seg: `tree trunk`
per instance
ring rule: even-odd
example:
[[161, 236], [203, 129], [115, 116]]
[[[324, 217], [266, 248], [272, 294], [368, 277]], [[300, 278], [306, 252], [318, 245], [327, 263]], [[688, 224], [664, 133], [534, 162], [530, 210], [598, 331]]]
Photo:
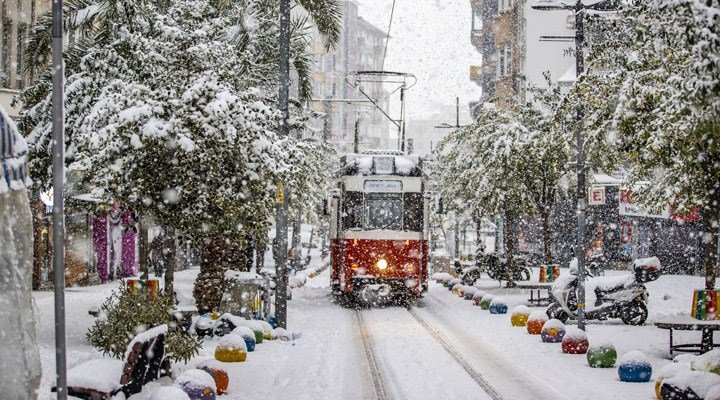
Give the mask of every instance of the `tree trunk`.
[[297, 271], [301, 265], [300, 261], [301, 253], [301, 226], [302, 224], [300, 219], [296, 219], [298, 220], [293, 221], [293, 225], [291, 243], [291, 256], [290, 260], [291, 264], [291, 268], [295, 271]]
[[475, 216], [474, 221], [476, 228], [476, 254], [485, 254], [485, 242], [482, 236], [482, 216]]
[[552, 234], [550, 230], [550, 211], [546, 209], [541, 212], [542, 225], [543, 243], [543, 252], [544, 260], [547, 265], [552, 264], [552, 255], [551, 251], [552, 239]]
[[704, 261], [705, 278], [706, 282], [706, 290], [714, 290], [716, 278], [718, 261], [718, 241], [720, 237], [720, 189], [717, 184], [710, 195], [710, 204], [702, 211], [703, 237], [705, 254]]
[[506, 207], [505, 212], [506, 227], [505, 225], [505, 237], [506, 257], [507, 261], [506, 265], [507, 283], [506, 287], [511, 288], [517, 286], [513, 278], [515, 270], [515, 265], [513, 255], [515, 250], [514, 231], [514, 215]]
[[231, 243], [227, 243], [224, 238], [217, 238], [207, 239], [201, 251], [200, 272], [195, 282], [193, 293], [200, 315], [218, 309], [220, 305], [224, 288], [223, 284], [225, 272], [229, 269], [239, 269], [245, 266], [243, 250], [237, 244]]
[[311, 229], [310, 237], [308, 243], [308, 251], [306, 259], [305, 257], [304, 265], [307, 267], [310, 263], [312, 258], [311, 259], [312, 244], [315, 234], [316, 230], [314, 226]]
[[177, 258], [176, 241], [176, 232], [174, 226], [168, 226], [164, 249], [163, 250], [163, 255], [165, 267], [165, 292], [170, 294], [174, 293], [174, 274], [176, 267]]

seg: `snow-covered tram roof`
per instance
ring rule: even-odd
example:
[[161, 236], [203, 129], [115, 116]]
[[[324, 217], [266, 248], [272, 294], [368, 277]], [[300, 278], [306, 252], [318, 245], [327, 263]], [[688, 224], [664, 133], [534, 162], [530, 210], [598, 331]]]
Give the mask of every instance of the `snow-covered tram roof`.
[[394, 151], [369, 151], [362, 154], [347, 154], [341, 158], [341, 167], [337, 174], [339, 176], [366, 175], [392, 175], [418, 177], [422, 176], [422, 159], [418, 154], [406, 155], [400, 152]]

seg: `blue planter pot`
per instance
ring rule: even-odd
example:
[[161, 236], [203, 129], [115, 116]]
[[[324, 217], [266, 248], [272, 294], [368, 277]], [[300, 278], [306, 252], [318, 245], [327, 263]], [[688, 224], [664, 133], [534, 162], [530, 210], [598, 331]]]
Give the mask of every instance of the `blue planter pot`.
[[640, 383], [649, 382], [652, 375], [652, 369], [651, 365], [647, 364], [621, 364], [618, 369], [618, 374], [621, 381], [626, 382], [635, 382]]
[[253, 338], [243, 336], [247, 349], [248, 352], [253, 352], [256, 344], [254, 336]]
[[508, 308], [506, 304], [490, 304], [489, 309], [490, 313], [493, 314], [506, 314], [508, 310]]

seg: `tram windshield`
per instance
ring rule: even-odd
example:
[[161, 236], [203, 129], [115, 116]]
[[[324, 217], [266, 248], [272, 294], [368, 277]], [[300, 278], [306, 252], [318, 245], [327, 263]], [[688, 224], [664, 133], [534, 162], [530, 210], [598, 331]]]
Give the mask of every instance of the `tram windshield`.
[[381, 195], [375, 194], [368, 194], [365, 200], [365, 229], [379, 229], [402, 230], [402, 219], [403, 203], [401, 195], [393, 195], [385, 194]]

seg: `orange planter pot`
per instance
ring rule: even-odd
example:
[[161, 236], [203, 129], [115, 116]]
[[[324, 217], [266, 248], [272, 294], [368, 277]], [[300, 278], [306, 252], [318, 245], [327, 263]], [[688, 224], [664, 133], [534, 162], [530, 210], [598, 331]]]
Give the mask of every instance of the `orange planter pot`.
[[543, 324], [544, 326], [545, 321], [539, 320], [533, 320], [527, 322], [527, 330], [529, 334], [537, 335], [541, 335]]

